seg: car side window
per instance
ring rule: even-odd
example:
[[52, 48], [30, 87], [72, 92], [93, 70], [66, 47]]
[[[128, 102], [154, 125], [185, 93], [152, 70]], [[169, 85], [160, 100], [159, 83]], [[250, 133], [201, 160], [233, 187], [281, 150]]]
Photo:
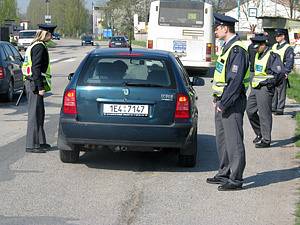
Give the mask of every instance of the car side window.
[[182, 77], [186, 85], [186, 86], [190, 86], [189, 79], [188, 75], [179, 58], [177, 56], [176, 59], [178, 66], [180, 69], [182, 73]]
[[12, 51], [7, 44], [2, 45], [4, 46], [4, 50], [8, 56], [7, 59], [10, 60], [14, 61], [14, 55]]
[[12, 51], [15, 59], [17, 59], [21, 60], [22, 58], [20, 54], [16, 49], [14, 46], [10, 45], [8, 45]]
[[2, 46], [0, 46], [0, 56], [1, 60], [5, 61], [6, 59], [7, 61], [7, 57], [8, 57], [4, 50]]

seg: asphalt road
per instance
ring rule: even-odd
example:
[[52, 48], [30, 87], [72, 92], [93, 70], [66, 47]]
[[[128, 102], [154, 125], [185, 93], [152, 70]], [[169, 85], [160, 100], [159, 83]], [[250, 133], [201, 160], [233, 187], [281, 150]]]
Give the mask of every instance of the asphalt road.
[[[25, 98], [17, 108], [13, 103], [0, 102], [0, 122], [1, 126], [0, 151], [0, 225], [65, 225], [69, 224], [100, 225], [263, 225], [294, 225], [295, 204], [299, 198], [299, 161], [295, 160], [294, 134], [295, 122], [292, 118], [299, 109], [299, 105], [289, 102], [284, 116], [274, 116], [274, 121], [272, 149], [255, 149], [252, 143], [255, 134], [250, 128], [247, 116], [245, 114], [245, 139], [247, 163], [245, 171], [245, 183], [244, 190], [237, 192], [218, 192], [216, 185], [206, 184], [205, 179], [216, 174], [217, 160], [214, 131], [213, 112], [210, 94], [210, 78], [205, 78], [206, 86], [196, 88], [198, 95], [199, 122], [198, 127], [198, 145], [199, 151], [197, 167], [190, 169], [177, 167], [175, 154], [168, 152], [145, 153], [133, 152], [114, 153], [109, 151], [91, 151], [83, 153], [78, 164], [64, 164], [60, 162], [58, 150], [56, 146], [58, 121], [63, 91], [68, 81], [66, 76], [74, 71], [84, 57], [93, 47], [80, 47], [80, 41], [70, 40], [60, 40], [57, 48], [50, 50], [53, 75], [53, 92], [46, 97], [46, 122], [45, 127], [48, 141], [54, 148], [45, 154], [25, 154], [25, 141], [27, 117], [27, 106]], [[100, 43], [103, 48], [106, 43]]]

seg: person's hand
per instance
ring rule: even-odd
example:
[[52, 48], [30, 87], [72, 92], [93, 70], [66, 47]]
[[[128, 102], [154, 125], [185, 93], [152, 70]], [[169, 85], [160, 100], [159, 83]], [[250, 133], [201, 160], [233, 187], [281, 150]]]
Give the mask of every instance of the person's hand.
[[285, 74], [285, 79], [288, 79], [288, 74]]
[[44, 96], [45, 94], [45, 90], [39, 90], [38, 94], [41, 96]]
[[216, 108], [217, 112], [222, 112], [222, 110], [217, 106]]

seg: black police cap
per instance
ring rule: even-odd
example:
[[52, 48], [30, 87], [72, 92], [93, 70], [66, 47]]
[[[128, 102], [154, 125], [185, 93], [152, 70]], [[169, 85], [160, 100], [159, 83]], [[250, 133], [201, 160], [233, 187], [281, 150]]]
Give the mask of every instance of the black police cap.
[[275, 28], [275, 35], [277, 36], [282, 35], [286, 35], [286, 30], [281, 28], [277, 28], [276, 30]]
[[54, 31], [57, 26], [56, 25], [48, 24], [40, 24], [38, 25], [39, 29], [47, 31], [51, 33], [52, 35]]
[[254, 43], [254, 46], [252, 47], [257, 48], [258, 48], [261, 43], [266, 43], [267, 45], [268, 41], [268, 36], [266, 36], [266, 35], [262, 33], [257, 33], [259, 34], [254, 34], [256, 35], [252, 38], [249, 39]]
[[214, 26], [224, 25], [227, 26], [234, 26], [236, 22], [237, 22], [239, 21], [234, 18], [229, 16], [228, 16], [217, 13], [214, 13]]

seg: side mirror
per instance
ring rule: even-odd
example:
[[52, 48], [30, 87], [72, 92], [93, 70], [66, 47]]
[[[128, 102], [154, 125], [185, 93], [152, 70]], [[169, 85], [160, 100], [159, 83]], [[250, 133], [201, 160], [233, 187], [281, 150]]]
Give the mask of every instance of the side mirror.
[[204, 86], [205, 84], [205, 82], [203, 78], [197, 77], [190, 77], [190, 84], [193, 86]]
[[68, 80], [71, 80], [74, 75], [74, 73], [70, 73], [68, 76]]

